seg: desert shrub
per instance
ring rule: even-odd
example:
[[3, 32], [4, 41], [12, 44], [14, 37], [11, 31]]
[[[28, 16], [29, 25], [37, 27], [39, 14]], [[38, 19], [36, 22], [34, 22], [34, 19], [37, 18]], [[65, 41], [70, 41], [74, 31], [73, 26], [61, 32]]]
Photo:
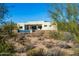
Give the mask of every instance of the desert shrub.
[[44, 40], [45, 38], [41, 36], [37, 38], [39, 39], [37, 40]]
[[43, 49], [41, 48], [35, 48], [30, 50], [27, 52], [28, 57], [29, 56], [43, 56], [44, 54], [43, 53]]
[[13, 46], [8, 43], [4, 41], [0, 40], [0, 55], [14, 55], [15, 52]]
[[79, 48], [73, 48], [74, 54], [75, 56], [79, 56]]
[[75, 35], [74, 33], [75, 42], [78, 43], [79, 43], [79, 35]]
[[61, 35], [60, 38], [61, 40], [70, 41], [74, 41], [75, 39], [74, 35], [68, 32], [63, 32], [59, 35]]
[[45, 38], [50, 38], [50, 34], [49, 36], [50, 31], [48, 30], [44, 31], [44, 32], [42, 36]]
[[49, 33], [50, 37], [56, 39], [60, 39], [60, 33], [58, 32], [54, 32], [56, 31], [52, 32], [50, 31]]
[[61, 41], [58, 43], [57, 44], [60, 48], [64, 48], [67, 49], [72, 48], [73, 45], [70, 45], [66, 42]]
[[70, 56], [74, 55], [74, 51], [70, 49], [66, 49], [58, 47], [54, 47], [51, 49], [49, 49], [47, 55], [50, 56]]
[[51, 48], [55, 45], [54, 44], [50, 39], [46, 39], [42, 41], [42, 44], [46, 46], [47, 48]]
[[21, 44], [25, 46], [26, 47], [26, 51], [27, 51], [34, 48], [34, 44], [36, 44], [32, 41], [31, 43], [31, 40], [28, 38], [23, 39], [25, 40], [19, 40]]
[[77, 35], [73, 33], [68, 32], [65, 32], [61, 33], [60, 39], [65, 41], [70, 42], [71, 41], [72, 42], [79, 43], [79, 35]]
[[2, 24], [1, 27], [2, 33], [6, 34], [4, 35], [9, 35], [9, 37], [17, 36], [16, 35], [15, 31], [16, 33], [17, 31], [16, 30], [18, 29], [17, 24], [11, 21], [7, 21], [9, 22], [5, 22], [5, 24]]
[[10, 38], [6, 35], [0, 34], [0, 55], [14, 55], [15, 51], [14, 52], [14, 48], [10, 43], [9, 45], [8, 38]]
[[59, 48], [55, 47], [53, 48], [48, 50], [48, 51], [47, 55], [50, 56], [64, 56], [66, 54]]
[[35, 37], [39, 37], [43, 35], [44, 33], [44, 31], [38, 30], [34, 32], [29, 34], [28, 36]]
[[8, 34], [8, 35], [10, 38], [15, 37], [17, 37], [17, 34], [13, 32], [11, 33]]
[[44, 43], [44, 45], [48, 48], [52, 48], [53, 46], [54, 45], [50, 42], [48, 43]]
[[26, 46], [26, 51], [30, 50], [34, 48], [35, 48], [33, 44], [27, 43]]
[[68, 41], [79, 41], [77, 36], [75, 34], [68, 32], [50, 32], [49, 34], [51, 38], [62, 40], [70, 42]]

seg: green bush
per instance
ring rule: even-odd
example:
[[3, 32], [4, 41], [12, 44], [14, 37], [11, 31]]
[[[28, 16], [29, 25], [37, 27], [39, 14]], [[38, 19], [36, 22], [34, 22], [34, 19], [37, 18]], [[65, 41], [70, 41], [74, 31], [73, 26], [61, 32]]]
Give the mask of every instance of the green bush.
[[67, 41], [79, 41], [78, 38], [79, 36], [76, 36], [75, 34], [68, 32], [50, 32], [49, 35], [50, 33], [50, 37], [55, 39]]
[[61, 34], [61, 40], [70, 41], [74, 42], [79, 43], [79, 35], [77, 35], [73, 33], [67, 32], [65, 32]]
[[78, 43], [79, 43], [79, 35], [76, 36], [74, 33], [75, 42]]
[[69, 41], [71, 40], [72, 41], [76, 40], [75, 39], [74, 35], [69, 32], [64, 32], [59, 35], [61, 35], [60, 39], [62, 40]]
[[8, 56], [11, 55], [9, 56], [14, 55], [14, 49], [12, 45], [7, 42], [3, 39], [0, 39], [0, 56], [4, 56], [2, 55], [6, 56], [4, 55]]

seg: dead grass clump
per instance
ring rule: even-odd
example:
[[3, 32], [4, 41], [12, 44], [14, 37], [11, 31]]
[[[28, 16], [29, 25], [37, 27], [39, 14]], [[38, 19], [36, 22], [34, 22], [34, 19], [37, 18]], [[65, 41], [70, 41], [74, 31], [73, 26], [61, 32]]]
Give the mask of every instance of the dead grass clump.
[[54, 42], [50, 39], [45, 39], [42, 41], [40, 42], [48, 48], [50, 48], [54, 47]]
[[54, 39], [58, 39], [56, 40], [60, 39], [60, 33], [55, 31], [51, 32], [50, 30], [49, 35], [49, 37]]
[[79, 48], [73, 48], [74, 54], [75, 56], [79, 56]]
[[37, 45], [37, 47], [28, 51], [27, 50], [27, 55], [30, 56], [45, 56], [47, 53], [47, 48], [44, 46], [40, 44], [41, 45]]
[[49, 49], [47, 55], [50, 56], [70, 56], [74, 54], [74, 51], [68, 49], [64, 49], [59, 47], [54, 47], [51, 49]]
[[43, 49], [35, 48], [30, 50], [27, 52], [28, 57], [29, 56], [43, 56]]
[[60, 41], [56, 44], [61, 48], [65, 48], [66, 49], [74, 47], [68, 43], [64, 41]]
[[43, 37], [46, 38], [48, 38], [49, 40], [50, 36], [50, 32], [52, 31], [44, 31]]
[[64, 54], [64, 52], [60, 50], [62, 49], [58, 47], [54, 47], [51, 49], [49, 49], [47, 55], [50, 56], [63, 56]]

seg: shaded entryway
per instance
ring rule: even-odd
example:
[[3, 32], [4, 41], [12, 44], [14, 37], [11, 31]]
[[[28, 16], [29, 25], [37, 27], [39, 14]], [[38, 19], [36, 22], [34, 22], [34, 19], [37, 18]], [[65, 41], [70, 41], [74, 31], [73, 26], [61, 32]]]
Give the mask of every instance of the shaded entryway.
[[42, 29], [42, 25], [25, 25], [25, 30], [32, 30], [32, 32], [36, 31], [37, 30], [41, 30]]

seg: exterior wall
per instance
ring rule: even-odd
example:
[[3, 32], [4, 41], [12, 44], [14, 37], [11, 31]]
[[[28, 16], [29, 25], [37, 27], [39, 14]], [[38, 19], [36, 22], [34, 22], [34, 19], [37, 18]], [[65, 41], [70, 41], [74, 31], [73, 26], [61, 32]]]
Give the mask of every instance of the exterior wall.
[[51, 25], [51, 30], [56, 30], [57, 32], [57, 25], [53, 25], [52, 27]]
[[[42, 29], [40, 30], [57, 30], [57, 26], [55, 25], [51, 25], [51, 23], [50, 22], [38, 21], [33, 22], [35, 21], [31, 22], [23, 23], [18, 23], [18, 26], [22, 26], [22, 29], [19, 30], [25, 30], [25, 27], [24, 26], [29, 24], [33, 25], [37, 24], [41, 24], [42, 25]], [[47, 25], [46, 27], [44, 26]], [[38, 28], [38, 30], [39, 30], [39, 29]]]
[[[42, 30], [50, 30], [50, 22], [44, 22], [42, 26]], [[45, 26], [46, 24], [46, 28]]]
[[24, 23], [18, 23], [18, 25], [17, 23], [18, 27], [22, 26], [22, 29], [19, 30], [25, 30], [24, 25]]
[[[49, 22], [44, 22], [42, 26], [43, 27], [42, 30], [57, 30], [57, 25], [51, 25], [51, 23]], [[47, 27], [43, 26], [46, 25], [47, 25]]]

